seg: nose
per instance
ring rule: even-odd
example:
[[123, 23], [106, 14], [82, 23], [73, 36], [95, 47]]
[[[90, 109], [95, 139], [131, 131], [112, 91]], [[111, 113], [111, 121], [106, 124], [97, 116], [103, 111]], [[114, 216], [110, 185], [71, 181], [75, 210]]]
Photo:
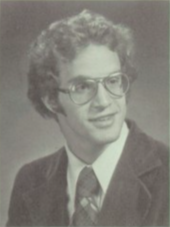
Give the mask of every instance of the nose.
[[101, 108], [103, 109], [109, 106], [110, 106], [113, 101], [113, 99], [109, 93], [105, 88], [102, 83], [98, 83], [98, 89], [96, 94], [94, 98], [93, 99], [93, 106], [97, 108]]

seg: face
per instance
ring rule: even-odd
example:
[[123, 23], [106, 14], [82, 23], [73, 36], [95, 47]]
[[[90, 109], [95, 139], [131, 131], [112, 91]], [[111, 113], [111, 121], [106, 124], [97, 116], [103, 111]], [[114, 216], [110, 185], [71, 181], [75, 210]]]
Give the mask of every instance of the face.
[[[62, 114], [58, 114], [59, 123], [62, 131], [67, 141], [74, 143], [78, 141], [82, 143], [87, 143], [97, 145], [102, 145], [107, 144], [114, 141], [118, 139], [125, 118], [126, 112], [126, 101], [125, 97], [114, 99], [108, 92], [101, 83], [99, 83], [97, 93], [94, 98], [87, 103], [83, 105], [79, 105], [74, 103], [70, 98], [68, 94], [60, 93], [59, 96], [59, 100], [61, 104], [65, 111], [66, 115]], [[90, 45], [83, 50], [76, 57], [72, 62], [62, 67], [60, 78], [61, 78], [61, 82], [60, 87], [64, 88], [68, 88], [72, 80], [83, 77], [84, 78], [90, 78], [94, 79], [99, 77], [104, 78], [113, 73], [113, 74], [121, 71], [121, 67], [119, 59], [117, 53], [110, 51], [106, 46]]]

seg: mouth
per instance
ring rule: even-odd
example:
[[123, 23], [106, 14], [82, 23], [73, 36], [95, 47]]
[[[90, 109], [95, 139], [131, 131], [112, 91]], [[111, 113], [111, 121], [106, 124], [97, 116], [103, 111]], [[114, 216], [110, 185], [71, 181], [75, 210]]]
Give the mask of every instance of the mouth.
[[109, 114], [97, 117], [89, 119], [89, 121], [94, 122], [103, 122], [107, 121], [112, 120], [115, 114], [111, 113], [113, 114]]

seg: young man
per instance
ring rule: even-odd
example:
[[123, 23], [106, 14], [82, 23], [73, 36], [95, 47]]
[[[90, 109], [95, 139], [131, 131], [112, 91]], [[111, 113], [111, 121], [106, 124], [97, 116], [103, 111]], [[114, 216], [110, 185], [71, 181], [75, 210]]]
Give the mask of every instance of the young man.
[[168, 152], [166, 147], [140, 131], [134, 122], [126, 120], [127, 104], [129, 91], [136, 74], [133, 65], [133, 42], [130, 29], [121, 25], [116, 25], [99, 15], [86, 10], [79, 15], [56, 22], [40, 35], [32, 46], [30, 54], [29, 87], [28, 95], [38, 112], [45, 117], [52, 117], [57, 121], [66, 140], [65, 146], [55, 153], [49, 156], [26, 165], [19, 171], [12, 193], [7, 226], [135, 226], [168, 226]]

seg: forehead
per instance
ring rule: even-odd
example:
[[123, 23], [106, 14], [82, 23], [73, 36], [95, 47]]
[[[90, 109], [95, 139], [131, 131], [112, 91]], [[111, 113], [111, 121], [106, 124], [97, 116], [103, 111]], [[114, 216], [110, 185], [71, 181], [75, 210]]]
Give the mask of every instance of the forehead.
[[112, 73], [116, 72], [121, 70], [121, 67], [119, 58], [117, 53], [110, 50], [109, 50], [107, 46], [91, 45], [89, 45], [89, 46], [85, 48], [70, 62], [64, 65], [61, 69], [61, 82], [65, 83], [74, 78], [82, 76], [82, 77], [86, 76], [92, 78], [101, 77], [105, 77]]

